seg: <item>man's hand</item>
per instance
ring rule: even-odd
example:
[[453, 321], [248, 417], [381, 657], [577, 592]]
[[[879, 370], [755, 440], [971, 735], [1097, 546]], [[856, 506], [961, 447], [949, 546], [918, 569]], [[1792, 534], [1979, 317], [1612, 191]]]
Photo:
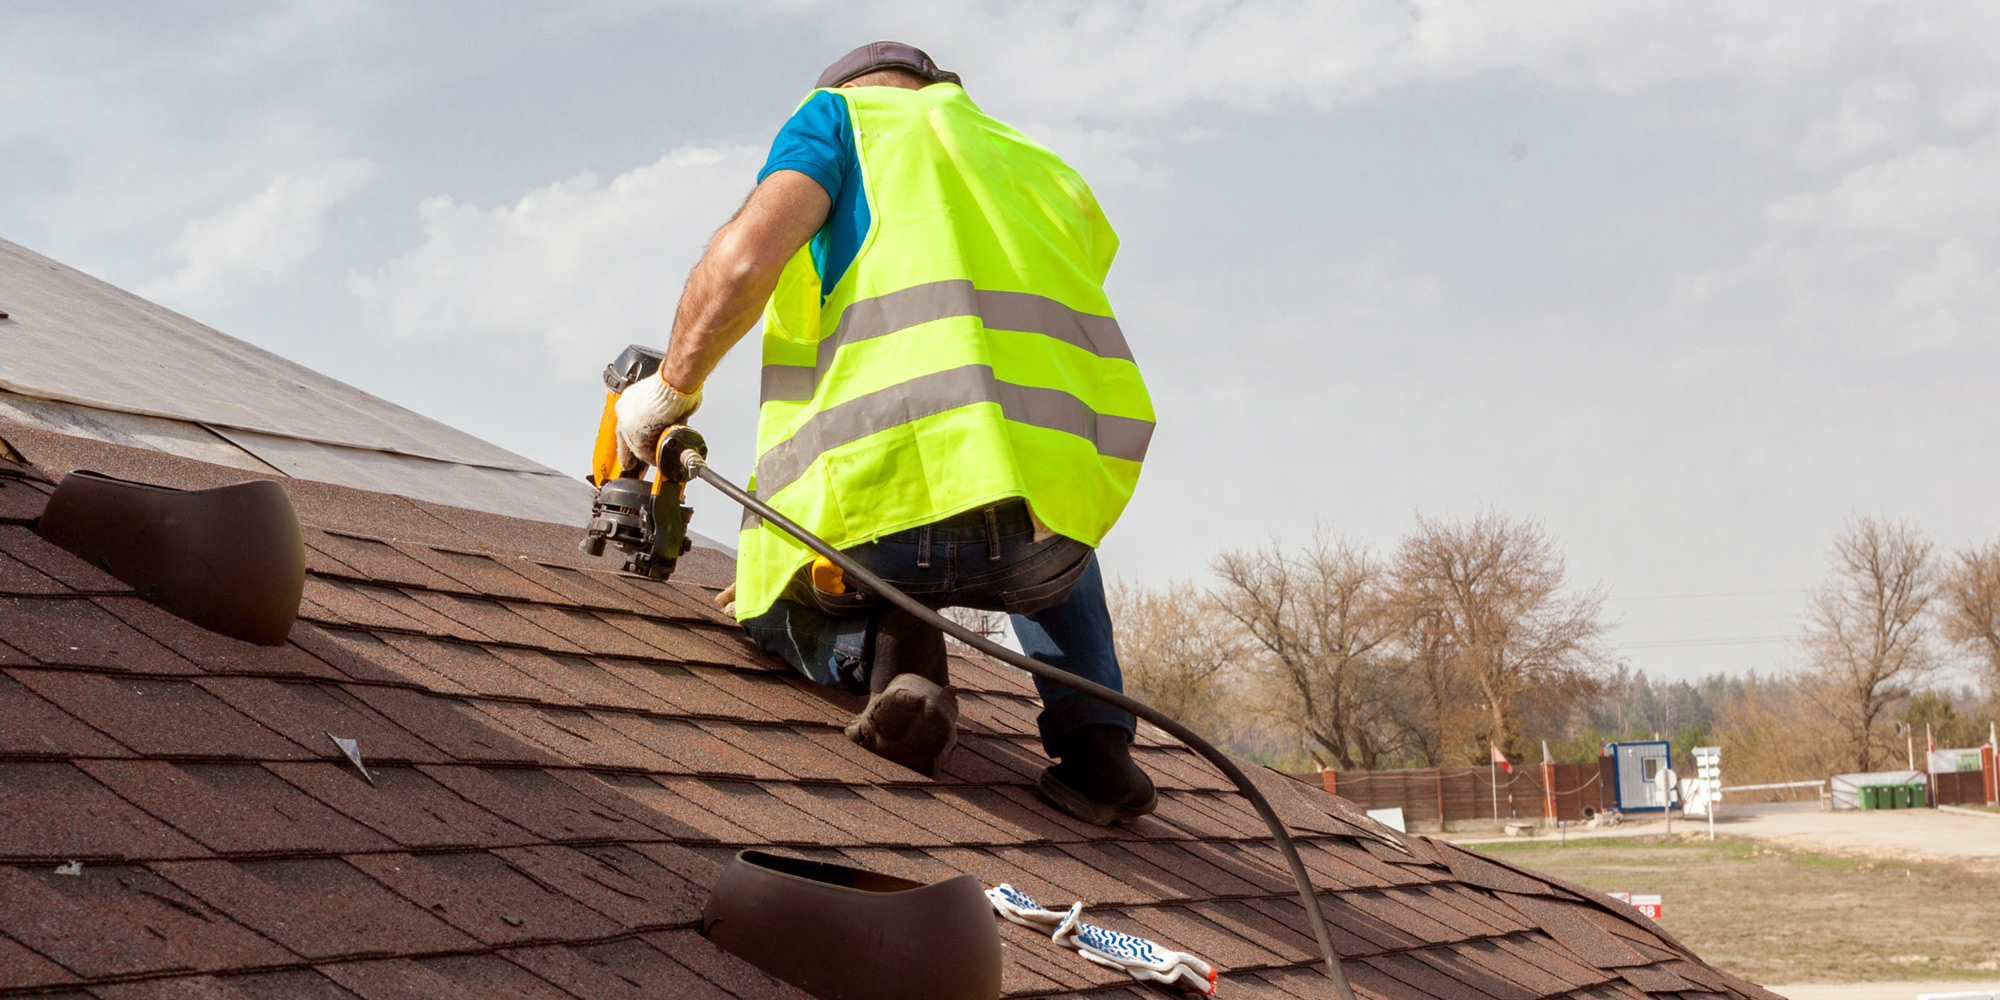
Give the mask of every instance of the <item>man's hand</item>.
[[702, 393], [698, 389], [691, 394], [684, 394], [668, 385], [657, 374], [637, 382], [622, 393], [614, 405], [620, 465], [622, 469], [633, 469], [641, 463], [653, 464], [660, 436], [670, 427], [683, 423], [700, 405]]

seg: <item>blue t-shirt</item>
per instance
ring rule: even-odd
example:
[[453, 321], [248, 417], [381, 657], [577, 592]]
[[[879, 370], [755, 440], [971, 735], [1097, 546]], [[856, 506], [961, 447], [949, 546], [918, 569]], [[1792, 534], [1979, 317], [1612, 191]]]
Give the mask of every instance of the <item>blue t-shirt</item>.
[[863, 187], [847, 102], [831, 92], [815, 92], [787, 121], [776, 136], [766, 162], [757, 178], [759, 184], [774, 171], [788, 169], [804, 173], [822, 186], [833, 201], [827, 221], [811, 241], [811, 254], [822, 281], [822, 303], [850, 266], [869, 230], [871, 218]]

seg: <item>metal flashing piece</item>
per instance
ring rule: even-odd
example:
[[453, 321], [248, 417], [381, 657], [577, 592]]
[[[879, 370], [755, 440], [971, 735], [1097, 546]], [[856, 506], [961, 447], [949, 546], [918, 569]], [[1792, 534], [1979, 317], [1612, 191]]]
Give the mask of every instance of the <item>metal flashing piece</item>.
[[857, 868], [747, 850], [740, 852], [717, 880], [702, 916], [701, 932], [719, 947], [822, 1000], [996, 1000], [1001, 991], [1001, 944], [992, 909], [980, 882], [969, 874], [927, 884]]
[[375, 784], [373, 777], [364, 765], [358, 746], [358, 740], [340, 737], [327, 732], [326, 734], [336, 745], [371, 785]]
[[264, 645], [283, 645], [296, 617], [304, 588], [305, 552], [298, 516], [282, 486], [271, 480], [255, 480], [204, 490], [182, 491], [124, 480], [89, 471], [74, 471], [65, 476], [50, 497], [36, 530], [42, 537], [97, 566], [136, 589], [140, 596], [195, 624], [233, 638]]

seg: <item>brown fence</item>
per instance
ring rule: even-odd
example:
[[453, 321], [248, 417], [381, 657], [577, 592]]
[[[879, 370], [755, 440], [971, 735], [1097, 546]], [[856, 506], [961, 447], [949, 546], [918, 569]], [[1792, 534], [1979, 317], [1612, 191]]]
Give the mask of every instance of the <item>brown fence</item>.
[[1939, 772], [1932, 775], [1937, 805], [1982, 805], [1988, 802], [1987, 777], [1983, 771], [1965, 771], [1961, 772]]
[[1545, 768], [1551, 779], [1557, 818], [1571, 821], [1582, 820], [1584, 806], [1601, 811], [1612, 796], [1605, 786], [1609, 776], [1596, 764], [1516, 765], [1512, 774], [1502, 771], [1490, 777], [1488, 767], [1457, 767], [1376, 771], [1324, 771], [1319, 774], [1324, 787], [1367, 809], [1402, 807], [1406, 823], [1414, 827], [1436, 827], [1441, 817], [1448, 822], [1519, 819], [1534, 820], [1545, 816]]

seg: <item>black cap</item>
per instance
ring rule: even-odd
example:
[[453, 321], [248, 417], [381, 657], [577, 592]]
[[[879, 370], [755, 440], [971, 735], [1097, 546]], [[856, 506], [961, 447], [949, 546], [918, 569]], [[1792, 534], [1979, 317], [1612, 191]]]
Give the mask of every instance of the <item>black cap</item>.
[[960, 76], [940, 69], [924, 51], [908, 44], [891, 41], [879, 41], [856, 48], [831, 64], [819, 77], [815, 88], [833, 88], [869, 72], [893, 68], [907, 70], [935, 83], [961, 84]]

